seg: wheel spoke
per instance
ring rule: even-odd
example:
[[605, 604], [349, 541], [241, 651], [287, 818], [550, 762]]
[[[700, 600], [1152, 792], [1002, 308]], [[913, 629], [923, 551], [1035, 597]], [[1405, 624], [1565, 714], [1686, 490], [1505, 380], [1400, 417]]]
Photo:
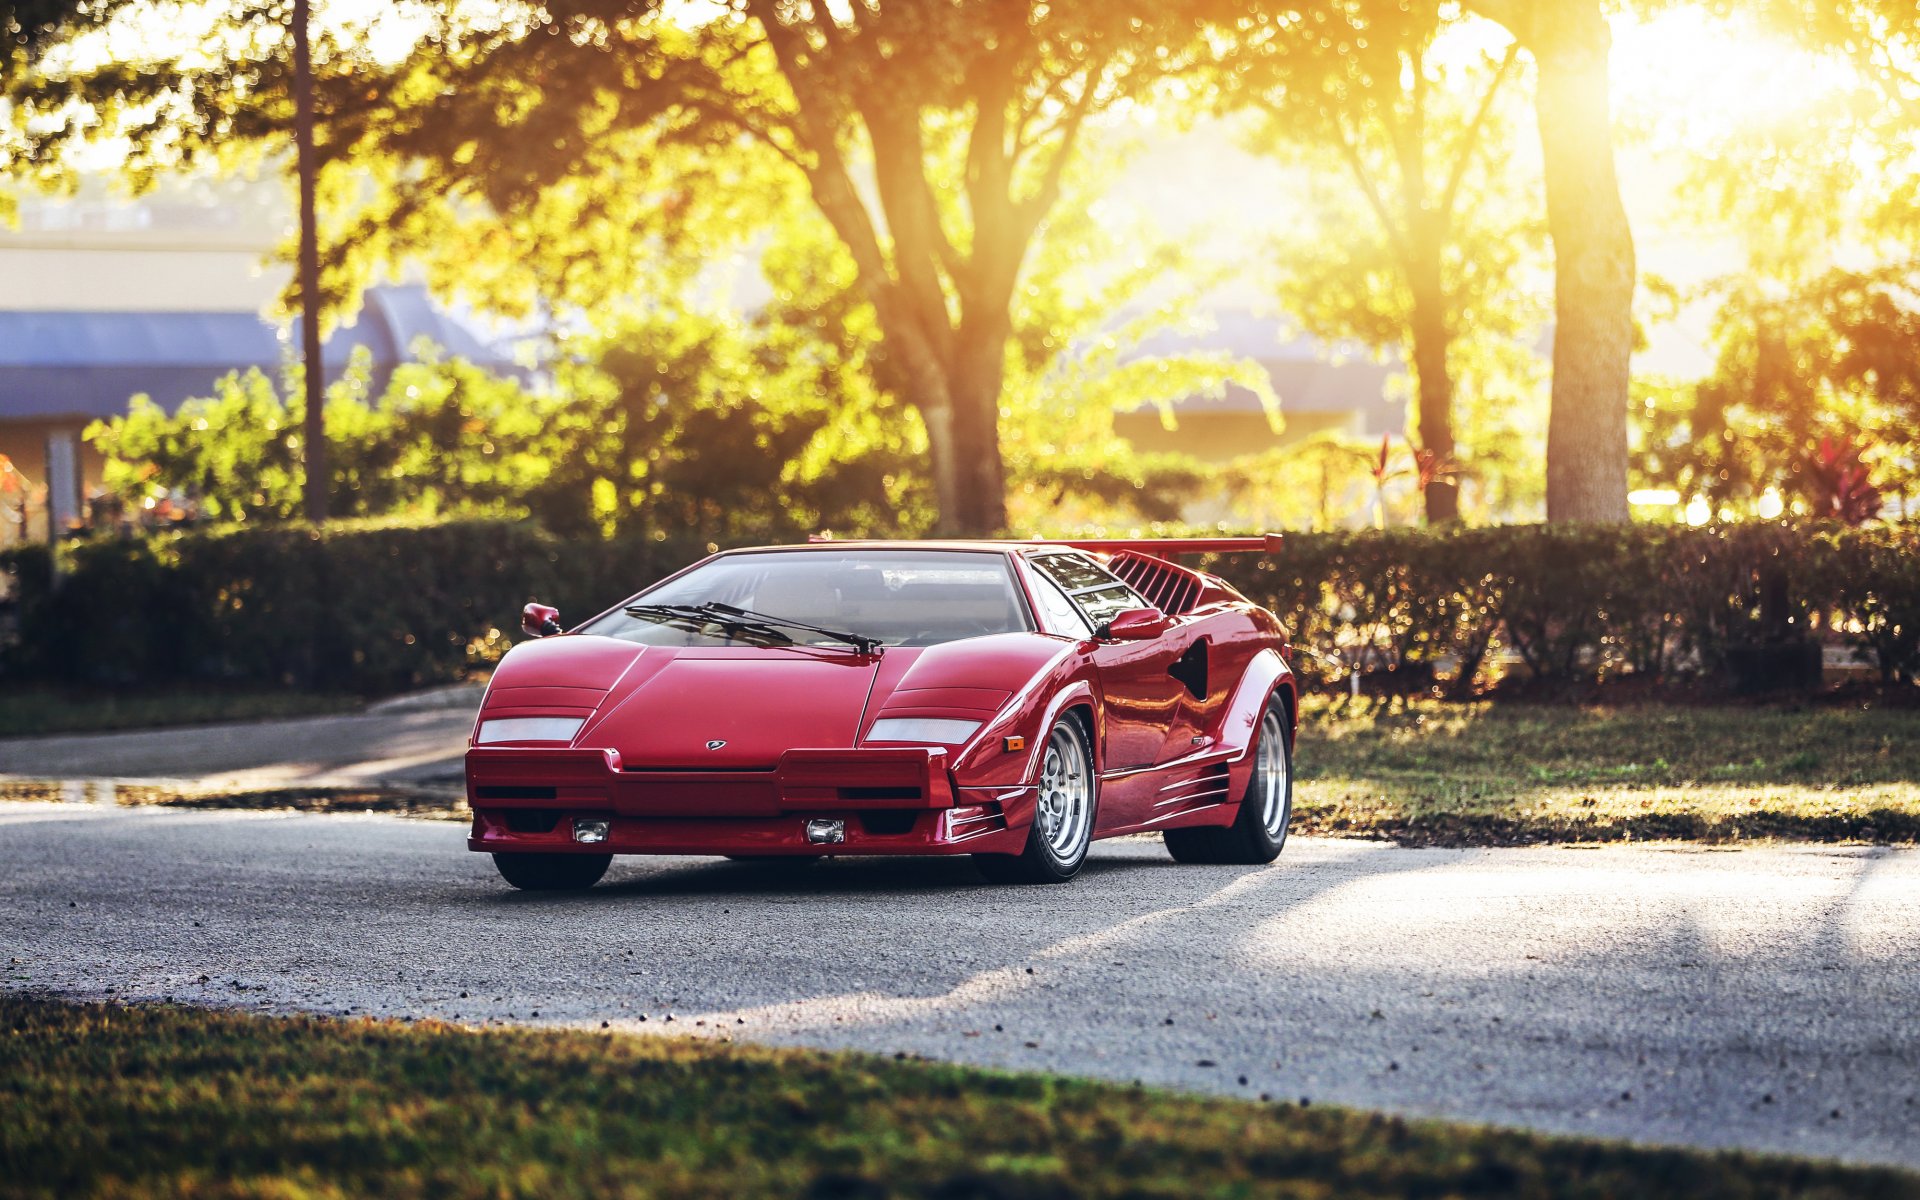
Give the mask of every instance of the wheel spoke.
[[1092, 787], [1090, 762], [1080, 740], [1071, 728], [1063, 724], [1056, 727], [1049, 738], [1040, 783], [1036, 819], [1041, 834], [1050, 849], [1060, 858], [1071, 858], [1080, 851], [1090, 826]]

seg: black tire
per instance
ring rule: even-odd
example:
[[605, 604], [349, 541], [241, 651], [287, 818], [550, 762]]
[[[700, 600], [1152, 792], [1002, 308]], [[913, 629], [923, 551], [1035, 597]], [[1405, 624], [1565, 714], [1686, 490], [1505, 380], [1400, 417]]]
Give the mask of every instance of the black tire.
[[[973, 855], [977, 867], [989, 881], [1004, 884], [1063, 884], [1077, 875], [1086, 859], [1097, 814], [1099, 782], [1088, 729], [1077, 716], [1069, 714], [1058, 719], [1050, 730], [1042, 754], [1035, 814], [1024, 851], [1017, 855]], [[1056, 820], [1043, 819], [1044, 814], [1056, 814]], [[1049, 789], [1050, 777], [1058, 785]]]
[[492, 857], [499, 874], [514, 888], [531, 891], [570, 891], [590, 889], [606, 872], [612, 859], [610, 854], [527, 853], [494, 853]]
[[[1165, 830], [1163, 837], [1171, 856], [1181, 863], [1257, 865], [1274, 862], [1285, 845], [1291, 813], [1292, 787], [1291, 753], [1292, 729], [1284, 703], [1277, 696], [1269, 704], [1256, 739], [1254, 770], [1232, 825], [1224, 827], [1196, 827]], [[1278, 759], [1277, 803], [1269, 806], [1265, 786], [1275, 785], [1271, 757], [1276, 746]]]

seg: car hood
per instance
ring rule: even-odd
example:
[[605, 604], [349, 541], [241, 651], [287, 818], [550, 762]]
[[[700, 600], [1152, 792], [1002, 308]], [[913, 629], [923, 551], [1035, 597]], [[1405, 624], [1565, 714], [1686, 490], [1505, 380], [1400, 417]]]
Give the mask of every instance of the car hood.
[[689, 647], [644, 646], [614, 638], [575, 634], [521, 644], [503, 659], [488, 690], [481, 717], [566, 716], [585, 720], [572, 746], [616, 749], [628, 769], [770, 770], [788, 748], [852, 748], [879, 714], [989, 716], [1063, 649], [1061, 640], [1027, 633], [976, 638], [929, 648], [891, 648], [878, 657], [833, 648]]

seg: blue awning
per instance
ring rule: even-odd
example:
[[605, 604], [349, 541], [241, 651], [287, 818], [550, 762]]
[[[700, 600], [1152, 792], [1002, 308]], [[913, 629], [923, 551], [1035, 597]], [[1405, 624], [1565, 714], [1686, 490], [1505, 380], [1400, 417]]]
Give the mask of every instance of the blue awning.
[[[111, 417], [126, 412], [131, 396], [143, 393], [171, 412], [188, 398], [210, 395], [214, 383], [226, 373], [256, 368], [272, 373], [298, 354], [298, 322], [282, 328], [249, 313], [206, 312], [0, 311], [0, 419]], [[371, 288], [353, 326], [336, 330], [322, 351], [329, 378], [336, 378], [362, 346], [372, 357], [377, 388], [395, 367], [412, 360], [412, 345], [421, 337], [435, 344], [444, 357], [465, 359], [498, 372], [523, 376], [525, 372], [432, 301], [423, 286]]]

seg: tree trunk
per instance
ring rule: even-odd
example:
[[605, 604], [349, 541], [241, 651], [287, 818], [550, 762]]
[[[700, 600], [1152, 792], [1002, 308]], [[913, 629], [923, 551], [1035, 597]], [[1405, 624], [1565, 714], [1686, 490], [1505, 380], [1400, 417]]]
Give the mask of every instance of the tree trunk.
[[[1410, 338], [1417, 397], [1417, 432], [1420, 448], [1432, 455], [1437, 470], [1451, 471], [1455, 448], [1452, 407], [1454, 390], [1448, 360], [1450, 333], [1440, 270], [1440, 242], [1438, 237], [1421, 241], [1411, 249], [1417, 260], [1409, 265], [1412, 300]], [[1426, 520], [1431, 527], [1452, 522], [1459, 518], [1458, 485], [1452, 474], [1434, 477], [1424, 486], [1423, 496]]]
[[954, 428], [959, 474], [953, 524], [958, 532], [971, 536], [988, 536], [1006, 532], [1005, 478], [998, 426], [1007, 338], [1011, 335], [1009, 321], [989, 318], [970, 328], [963, 328], [949, 384], [954, 403]]
[[294, 51], [295, 131], [299, 229], [298, 263], [304, 391], [304, 508], [307, 519], [316, 527], [325, 523], [330, 505], [324, 417], [324, 369], [319, 322], [319, 278], [316, 209], [316, 171], [314, 135], [314, 100], [309, 39], [310, 0], [295, 0], [292, 14]]
[[1568, 0], [1550, 13], [1536, 11], [1529, 45], [1538, 64], [1537, 116], [1542, 145], [1548, 221], [1555, 254], [1556, 302], [1552, 387], [1547, 446], [1547, 514], [1549, 521], [1628, 521], [1627, 422], [1635, 259], [1632, 237], [1615, 170], [1608, 96], [1609, 30], [1595, 0]]

